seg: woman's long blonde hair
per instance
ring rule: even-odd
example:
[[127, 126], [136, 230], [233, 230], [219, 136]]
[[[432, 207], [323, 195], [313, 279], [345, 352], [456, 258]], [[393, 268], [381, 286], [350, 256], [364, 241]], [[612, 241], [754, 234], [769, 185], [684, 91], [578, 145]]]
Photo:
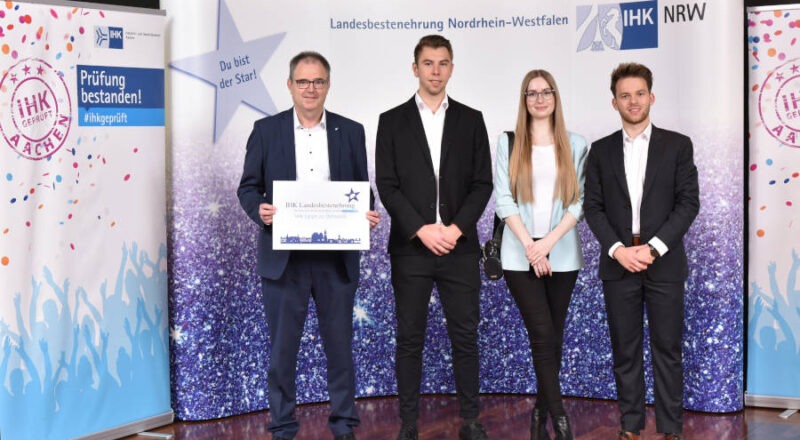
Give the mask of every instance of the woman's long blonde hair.
[[581, 189], [578, 184], [576, 172], [574, 168], [570, 142], [563, 116], [560, 97], [554, 78], [550, 73], [544, 70], [532, 70], [525, 75], [520, 88], [518, 113], [513, 150], [509, 162], [509, 171], [510, 185], [513, 198], [519, 202], [531, 204], [534, 200], [533, 192], [531, 155], [532, 149], [531, 116], [528, 111], [525, 93], [531, 80], [538, 77], [543, 78], [555, 92], [553, 99], [555, 106], [551, 119], [551, 127], [553, 135], [557, 172], [554, 199], [557, 195], [565, 208], [578, 201]]

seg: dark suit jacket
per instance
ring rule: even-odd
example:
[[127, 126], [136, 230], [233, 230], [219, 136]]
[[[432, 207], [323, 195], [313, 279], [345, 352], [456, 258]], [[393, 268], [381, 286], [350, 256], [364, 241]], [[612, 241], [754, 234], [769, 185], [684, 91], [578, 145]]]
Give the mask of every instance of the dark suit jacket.
[[[684, 135], [653, 126], [649, 145], [640, 215], [640, 235], [643, 244], [656, 235], [670, 250], [656, 260], [646, 271], [647, 276], [656, 281], [684, 281], [688, 275], [688, 265], [682, 238], [699, 212], [699, 196], [697, 172], [693, 159], [693, 148], [691, 140]], [[621, 130], [593, 143], [588, 156], [585, 185], [584, 209], [586, 221], [601, 244], [599, 275], [602, 280], [617, 280], [623, 276], [625, 269], [615, 260], [608, 256], [609, 248], [617, 241], [629, 247], [632, 241], [632, 210], [624, 167], [623, 135]]]
[[[376, 184], [380, 198], [391, 218], [391, 229], [388, 248], [392, 255], [433, 255], [415, 235], [422, 226], [436, 222], [436, 210], [437, 190], [432, 161], [417, 104], [413, 97], [409, 101], [380, 115], [376, 143]], [[491, 195], [492, 189], [491, 161], [487, 131], [480, 112], [450, 99], [446, 112], [442, 138], [439, 187], [439, 212], [444, 225], [456, 224], [463, 234], [452, 253], [456, 254], [479, 253], [479, 243], [476, 225]]]
[[[296, 180], [296, 166], [293, 109], [261, 119], [256, 122], [248, 140], [243, 173], [237, 193], [241, 205], [249, 217], [259, 225], [258, 242], [257, 271], [259, 275], [268, 279], [279, 279], [285, 270], [291, 251], [272, 249], [272, 227], [264, 224], [258, 214], [259, 204], [273, 202], [273, 180]], [[326, 113], [328, 147], [331, 181], [368, 181], [367, 162], [364, 129], [361, 124], [328, 111]], [[348, 276], [351, 281], [357, 280], [359, 273], [359, 251], [332, 251], [340, 254]]]

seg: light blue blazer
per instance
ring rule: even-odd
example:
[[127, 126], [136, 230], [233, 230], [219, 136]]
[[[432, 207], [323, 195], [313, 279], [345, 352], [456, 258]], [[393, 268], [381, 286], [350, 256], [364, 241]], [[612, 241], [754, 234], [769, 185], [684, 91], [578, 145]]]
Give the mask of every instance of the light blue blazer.
[[[518, 213], [529, 233], [533, 230], [532, 213], [532, 205], [528, 203], [518, 204], [512, 197], [509, 180], [509, 160], [508, 137], [504, 132], [498, 139], [496, 158], [496, 170], [494, 178], [495, 211], [503, 219]], [[559, 197], [554, 200], [550, 225], [551, 230], [559, 224], [566, 212], [570, 212], [579, 223], [583, 218], [583, 200], [584, 196], [585, 164], [588, 150], [586, 140], [580, 135], [569, 133], [572, 156], [580, 190], [579, 200], [565, 209]], [[579, 234], [576, 227], [569, 230], [553, 247], [549, 256], [550, 265], [554, 272], [562, 272], [578, 270], [583, 267], [584, 262]], [[501, 250], [501, 262], [504, 270], [527, 271], [530, 267], [522, 244], [506, 224], [503, 234]]]

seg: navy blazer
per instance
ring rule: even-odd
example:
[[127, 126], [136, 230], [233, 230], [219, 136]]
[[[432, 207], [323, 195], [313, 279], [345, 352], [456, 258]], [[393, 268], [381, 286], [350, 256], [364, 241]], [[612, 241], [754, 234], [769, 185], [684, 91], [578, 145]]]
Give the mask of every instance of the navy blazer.
[[[249, 217], [260, 226], [258, 236], [257, 274], [268, 279], [279, 279], [285, 270], [291, 251], [272, 249], [272, 227], [263, 223], [258, 213], [260, 203], [273, 203], [273, 180], [296, 180], [296, 165], [293, 108], [280, 113], [256, 121], [248, 140], [243, 172], [237, 194], [241, 205]], [[327, 111], [325, 116], [331, 181], [368, 181], [367, 161], [364, 129], [361, 124], [331, 112]], [[340, 253], [348, 278], [352, 281], [357, 281], [359, 273], [359, 251], [330, 251]]]
[[[646, 272], [647, 276], [656, 281], [676, 282], [685, 280], [688, 275], [688, 267], [683, 238], [699, 211], [699, 195], [697, 170], [693, 160], [693, 144], [687, 136], [653, 126], [649, 145], [640, 213], [640, 239], [644, 244], [656, 235], [669, 249], [665, 255], [658, 257]], [[621, 130], [593, 143], [588, 156], [585, 184], [584, 209], [586, 221], [601, 245], [599, 275], [602, 280], [619, 280], [626, 270], [608, 254], [610, 247], [617, 242], [629, 247], [632, 242], [632, 210], [624, 167], [623, 139]]]
[[[376, 184], [382, 203], [391, 217], [391, 228], [388, 249], [392, 255], [433, 255], [415, 235], [423, 225], [436, 223], [437, 186], [429, 148], [416, 101], [412, 96], [410, 100], [380, 115], [376, 140]], [[456, 224], [463, 234], [451, 254], [478, 253], [480, 249], [476, 225], [492, 193], [492, 172], [488, 137], [482, 113], [449, 98], [449, 105], [446, 111], [442, 138], [439, 181], [439, 212], [444, 225]]]

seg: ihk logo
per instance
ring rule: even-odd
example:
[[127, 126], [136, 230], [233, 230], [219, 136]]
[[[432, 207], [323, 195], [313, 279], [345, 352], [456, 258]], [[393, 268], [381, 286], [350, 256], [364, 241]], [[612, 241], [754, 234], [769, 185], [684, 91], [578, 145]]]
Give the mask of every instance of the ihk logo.
[[124, 33], [122, 27], [95, 27], [95, 47], [115, 49], [123, 49]]
[[72, 119], [72, 110], [69, 90], [60, 73], [46, 61], [36, 58], [25, 58], [9, 68], [0, 81], [0, 100], [7, 104], [7, 111], [0, 113], [0, 133], [8, 146], [22, 157], [32, 160], [48, 159], [62, 147], [68, 138]]
[[577, 30], [579, 35], [577, 51], [602, 51], [606, 49], [619, 50], [654, 48], [658, 47], [658, 31], [657, 0], [626, 3], [618, 3], [598, 5], [583, 5], [577, 6], [576, 16]]
[[793, 59], [773, 69], [760, 87], [758, 99], [758, 106], [759, 114], [763, 123], [763, 128], [775, 139], [785, 145], [800, 148], [800, 59]]

